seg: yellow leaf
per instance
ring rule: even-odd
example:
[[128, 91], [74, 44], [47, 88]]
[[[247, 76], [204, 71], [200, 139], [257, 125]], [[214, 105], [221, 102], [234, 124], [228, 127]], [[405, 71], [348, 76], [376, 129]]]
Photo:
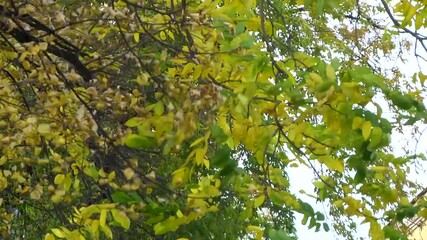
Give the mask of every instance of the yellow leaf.
[[111, 212], [115, 221], [117, 221], [124, 229], [128, 230], [130, 226], [130, 220], [124, 211], [119, 210], [115, 209], [114, 208]]
[[385, 172], [389, 170], [389, 168], [385, 166], [374, 166], [369, 169], [376, 172]]
[[411, 21], [416, 12], [417, 9], [414, 6], [410, 5], [409, 9], [406, 11], [404, 20], [402, 22], [401, 26], [403, 27], [409, 24]]
[[39, 200], [41, 198], [41, 194], [39, 190], [35, 189], [37, 190], [32, 191], [30, 194], [30, 198], [35, 200]]
[[209, 169], [210, 167], [210, 161], [206, 159], [204, 159], [203, 163], [206, 168]]
[[197, 165], [202, 165], [204, 161], [205, 157], [205, 154], [206, 152], [204, 148], [199, 148], [201, 149], [197, 149], [195, 153], [195, 161]]
[[68, 173], [65, 177], [63, 182], [64, 186], [64, 190], [67, 191], [69, 190], [72, 184], [72, 179], [70, 175]]
[[37, 129], [37, 130], [41, 135], [45, 135], [50, 133], [51, 132], [50, 125], [45, 123], [44, 124], [40, 124]]
[[123, 172], [127, 180], [130, 180], [134, 175], [134, 170], [131, 168], [125, 168], [127, 169], [123, 170]]
[[263, 194], [259, 196], [255, 199], [254, 203], [254, 207], [257, 208], [262, 205], [265, 200], [265, 195]]
[[303, 52], [296, 52], [293, 54], [293, 58], [295, 61], [295, 63], [297, 66], [306, 67], [308, 68], [313, 66], [317, 64], [317, 60], [309, 55]]
[[338, 201], [334, 201], [333, 204], [334, 205], [339, 208], [342, 207], [344, 202], [342, 201], [344, 200], [336, 200]]
[[321, 76], [319, 74], [311, 72], [311, 73], [308, 74], [308, 78], [312, 80], [314, 83], [318, 84], [322, 82], [323, 82], [323, 80]]
[[153, 109], [156, 116], [159, 116], [163, 114], [164, 112], [164, 104], [161, 102], [159, 102], [154, 105], [154, 109]]
[[115, 179], [116, 175], [115, 171], [112, 171], [112, 172], [108, 174], [108, 178], [110, 181], [114, 179]]
[[262, 231], [262, 230], [259, 226], [249, 225], [247, 228], [247, 230], [253, 232]]
[[425, 75], [420, 71], [418, 74], [418, 76], [420, 80], [421, 85], [424, 86], [424, 84], [427, 78], [427, 75]]
[[338, 159], [332, 158], [325, 161], [324, 162], [325, 165], [331, 170], [335, 170], [341, 173], [344, 171], [344, 166], [343, 161], [342, 161]]
[[381, 227], [379, 223], [373, 220], [370, 220], [370, 227], [369, 234], [371, 237], [371, 239], [384, 239], [384, 232]]
[[2, 156], [1, 158], [0, 156], [0, 166], [6, 163], [7, 161], [7, 160], [6, 156]]
[[194, 80], [200, 79], [199, 78], [201, 75], [203, 68], [203, 66], [202, 65], [198, 65], [194, 67], [193, 77], [193, 81]]
[[420, 29], [422, 26], [424, 22], [424, 17], [418, 14], [415, 17], [415, 29]]
[[184, 216], [182, 212], [179, 210], [178, 210], [176, 214], [178, 218], [182, 218]]
[[195, 140], [190, 146], [190, 148], [199, 144], [207, 138], [204, 136], [202, 137], [201, 137]]
[[106, 225], [106, 220], [108, 211], [106, 209], [102, 209], [100, 213], [100, 219], [99, 217], [100, 225], [101, 227], [105, 227]]
[[29, 191], [30, 187], [29, 186], [25, 186], [21, 192], [21, 194], [23, 194]]
[[181, 73], [181, 76], [185, 77], [186, 76], [190, 73], [194, 71], [195, 64], [191, 62], [187, 64], [186, 64], [183, 69]]
[[172, 186], [174, 187], [178, 187], [182, 185], [187, 181], [189, 172], [187, 168], [184, 167], [184, 168], [177, 169], [173, 174], [172, 177]]
[[327, 65], [326, 70], [326, 75], [329, 80], [335, 80], [336, 78], [335, 71], [331, 65]]
[[101, 227], [106, 236], [110, 239], [114, 238], [113, 237], [112, 231], [111, 230], [109, 226], [108, 225], [104, 225], [106, 226]]
[[59, 174], [55, 176], [54, 183], [57, 184], [61, 184], [64, 180], [65, 179], [65, 175], [63, 174]]
[[24, 69], [29, 70], [31, 69], [31, 65], [29, 61], [25, 60], [22, 62], [22, 67], [23, 65]]
[[164, 41], [167, 40], [167, 36], [165, 32], [166, 31], [162, 31], [158, 34], [160, 34], [159, 37], [160, 35], [160, 40]]
[[30, 53], [34, 55], [38, 54], [39, 50], [40, 52], [40, 46], [38, 45], [34, 45], [34, 46], [29, 48], [29, 50], [32, 52]]
[[63, 195], [61, 194], [59, 194], [55, 192], [55, 194], [51, 197], [51, 201], [55, 203], [58, 203], [62, 201], [63, 199]]
[[99, 221], [97, 220], [93, 220], [90, 227], [93, 233], [94, 231], [95, 235], [99, 235], [97, 234], [99, 230], [98, 231], [99, 227]]
[[369, 144], [369, 147], [373, 147], [374, 148], [381, 144], [383, 138], [382, 129], [379, 127], [374, 127], [371, 132], [371, 140]]
[[173, 40], [175, 40], [175, 37], [172, 31], [166, 30], [168, 36]]
[[55, 236], [59, 237], [60, 238], [65, 238], [66, 236], [66, 234], [61, 230], [57, 228], [53, 228], [55, 229], [51, 229], [51, 230]]
[[53, 235], [49, 233], [47, 235], [46, 233], [44, 240], [55, 240], [55, 239], [54, 235]]
[[40, 48], [40, 50], [44, 50], [43, 51], [47, 50], [48, 44], [47, 42], [42, 42], [38, 43], [38, 44]]
[[368, 140], [371, 134], [372, 128], [372, 123], [369, 121], [365, 121], [362, 126], [362, 135], [364, 139], [364, 140]]
[[404, 206], [410, 206], [411, 204], [408, 198], [406, 197], [400, 197], [400, 204]]
[[348, 215], [352, 215], [356, 214], [357, 210], [362, 207], [361, 201], [359, 200], [354, 199], [353, 197], [348, 196], [343, 199], [346, 204], [348, 205], [345, 211]]
[[106, 203], [102, 204], [100, 204], [96, 205], [100, 208], [105, 209], [114, 209], [117, 205], [117, 203]]
[[260, 18], [258, 17], [253, 17], [247, 20], [249, 21], [246, 22], [246, 26], [248, 30], [253, 31], [258, 31], [261, 27]]
[[140, 39], [140, 35], [139, 32], [134, 33], [133, 35], [135, 42], [137, 42], [138, 43]]
[[356, 117], [353, 119], [352, 128], [353, 130], [356, 129], [360, 128], [362, 125], [364, 120], [360, 117]]
[[84, 236], [79, 232], [82, 230], [77, 229], [75, 230], [73, 230], [67, 238], [67, 240], [85, 240]]
[[250, 225], [247, 227], [247, 231], [251, 232], [255, 232], [256, 234], [256, 238], [254, 239], [261, 240], [262, 238], [263, 233], [262, 229], [258, 226]]
[[40, 147], [35, 147], [34, 150], [34, 154], [35, 156], [39, 156], [40, 152], [41, 154], [42, 148]]

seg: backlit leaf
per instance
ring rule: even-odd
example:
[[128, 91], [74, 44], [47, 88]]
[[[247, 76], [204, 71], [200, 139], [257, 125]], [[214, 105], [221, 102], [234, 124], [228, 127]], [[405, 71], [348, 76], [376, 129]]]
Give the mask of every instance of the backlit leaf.
[[368, 140], [371, 134], [372, 128], [372, 123], [369, 121], [365, 121], [362, 126], [362, 134], [364, 139], [367, 140]]
[[256, 208], [260, 207], [264, 202], [265, 200], [265, 195], [263, 194], [262, 194], [256, 198], [255, 197], [254, 206]]

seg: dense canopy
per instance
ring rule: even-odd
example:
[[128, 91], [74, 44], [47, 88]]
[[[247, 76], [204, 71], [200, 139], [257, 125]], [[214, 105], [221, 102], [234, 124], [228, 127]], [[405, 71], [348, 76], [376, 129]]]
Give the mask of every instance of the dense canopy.
[[[425, 64], [426, 37], [419, 32], [427, 26], [427, 2], [418, 0], [387, 1], [337, 0], [168, 0], [0, 0], [0, 231], [2, 238], [27, 239], [296, 239], [295, 215], [303, 214], [303, 224], [318, 231], [335, 231], [346, 239], [353, 239], [357, 219], [368, 224], [370, 239], [405, 239], [406, 230], [402, 222], [416, 215], [427, 216], [426, 202], [421, 199], [414, 206], [409, 201], [421, 187], [409, 177], [410, 167], [424, 157], [408, 151], [398, 155], [390, 146], [392, 138], [407, 125], [415, 131], [427, 116], [423, 102], [425, 76], [417, 66]], [[316, 194], [306, 194], [328, 206], [329, 221], [323, 212], [303, 200], [290, 183], [310, 182]], [[313, 175], [290, 179], [288, 173], [299, 168], [309, 168]], [[411, 79], [405, 75], [405, 58], [411, 55], [415, 73]]]

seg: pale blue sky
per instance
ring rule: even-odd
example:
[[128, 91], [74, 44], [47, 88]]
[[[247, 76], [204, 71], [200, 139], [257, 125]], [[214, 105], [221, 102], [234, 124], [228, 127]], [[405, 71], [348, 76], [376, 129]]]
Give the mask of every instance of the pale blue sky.
[[[427, 130], [415, 137], [409, 133], [411, 133], [411, 127], [407, 127], [403, 129], [403, 134], [393, 132], [391, 145], [396, 155], [404, 155], [403, 147], [405, 146], [412, 151], [416, 149], [416, 153], [425, 153], [427, 156]], [[302, 188], [306, 193], [313, 194], [314, 187], [311, 180], [315, 177], [311, 169], [301, 166], [300, 167], [291, 169], [288, 173], [291, 184], [291, 192], [298, 193]], [[345, 238], [338, 236], [332, 228], [329, 232], [320, 231], [315, 233], [314, 229], [309, 230], [307, 227], [301, 224], [302, 215], [298, 215], [295, 223], [299, 240], [345, 240]], [[414, 73], [419, 71], [417, 60], [414, 56], [412, 49], [408, 54], [408, 61], [404, 63], [397, 61], [384, 60], [383, 64], [388, 67], [392, 66], [396, 66], [410, 79]], [[415, 170], [415, 166], [411, 166], [411, 171], [410, 178], [424, 184], [427, 188], [427, 162], [425, 162], [418, 166], [418, 174]], [[318, 204], [315, 200], [301, 194], [297, 196], [312, 205], [315, 210], [323, 213], [328, 218], [328, 208], [326, 204]], [[359, 226], [357, 234], [358, 237], [365, 237], [365, 239], [369, 239], [368, 235], [369, 225], [365, 224]], [[380, 104], [383, 109], [383, 117], [388, 118], [387, 113], [391, 112], [387, 108], [387, 104], [379, 97], [374, 100]], [[417, 125], [422, 132], [427, 127], [426, 124], [417, 123]], [[419, 64], [423, 65], [427, 64], [426, 62], [422, 62]], [[423, 101], [425, 105], [427, 105], [427, 101]], [[376, 111], [374, 106], [372, 111]], [[417, 139], [419, 143], [416, 145]], [[426, 74], [427, 70], [423, 73]]]

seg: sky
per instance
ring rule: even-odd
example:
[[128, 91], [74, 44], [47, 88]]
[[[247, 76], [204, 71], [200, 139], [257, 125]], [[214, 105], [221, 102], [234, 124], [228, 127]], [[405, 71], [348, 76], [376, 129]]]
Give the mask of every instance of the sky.
[[[405, 154], [402, 146], [413, 146], [413, 149], [409, 148], [418, 154], [427, 152], [427, 125], [422, 123], [416, 123], [422, 133], [415, 137], [410, 134], [411, 130], [409, 127], [403, 129], [403, 134], [396, 132], [392, 132], [391, 143], [394, 154], [399, 156]], [[302, 190], [309, 194], [314, 194], [314, 187], [311, 181], [315, 178], [313, 171], [307, 167], [300, 166], [302, 167], [295, 168], [288, 172], [291, 186], [291, 192], [296, 193]], [[328, 232], [323, 231], [317, 232], [313, 229], [309, 229], [305, 226], [301, 224], [302, 216], [298, 214], [295, 221], [296, 225], [298, 240], [310, 240], [314, 239], [325, 240], [345, 240], [345, 238], [337, 235], [332, 229]], [[393, 64], [395, 65], [410, 79], [414, 73], [419, 72], [419, 67], [412, 48], [412, 50], [408, 53], [407, 62], [403, 63], [399, 61], [394, 61]], [[418, 166], [412, 165], [411, 170], [410, 177], [413, 181], [415, 178], [418, 182], [424, 184], [427, 188], [427, 175], [425, 170], [427, 169], [427, 161]], [[297, 194], [298, 197], [312, 205], [315, 210], [323, 213], [328, 219], [329, 211], [327, 203], [316, 203], [316, 200], [302, 194]], [[367, 224], [358, 225], [357, 237], [368, 237], [369, 225]], [[387, 103], [377, 98], [375, 101], [383, 107], [383, 117], [387, 117]], [[390, 66], [390, 60], [384, 60], [384, 66]], [[425, 105], [427, 105], [427, 101], [423, 101]], [[422, 64], [426, 64], [426, 62], [419, 62]]]

